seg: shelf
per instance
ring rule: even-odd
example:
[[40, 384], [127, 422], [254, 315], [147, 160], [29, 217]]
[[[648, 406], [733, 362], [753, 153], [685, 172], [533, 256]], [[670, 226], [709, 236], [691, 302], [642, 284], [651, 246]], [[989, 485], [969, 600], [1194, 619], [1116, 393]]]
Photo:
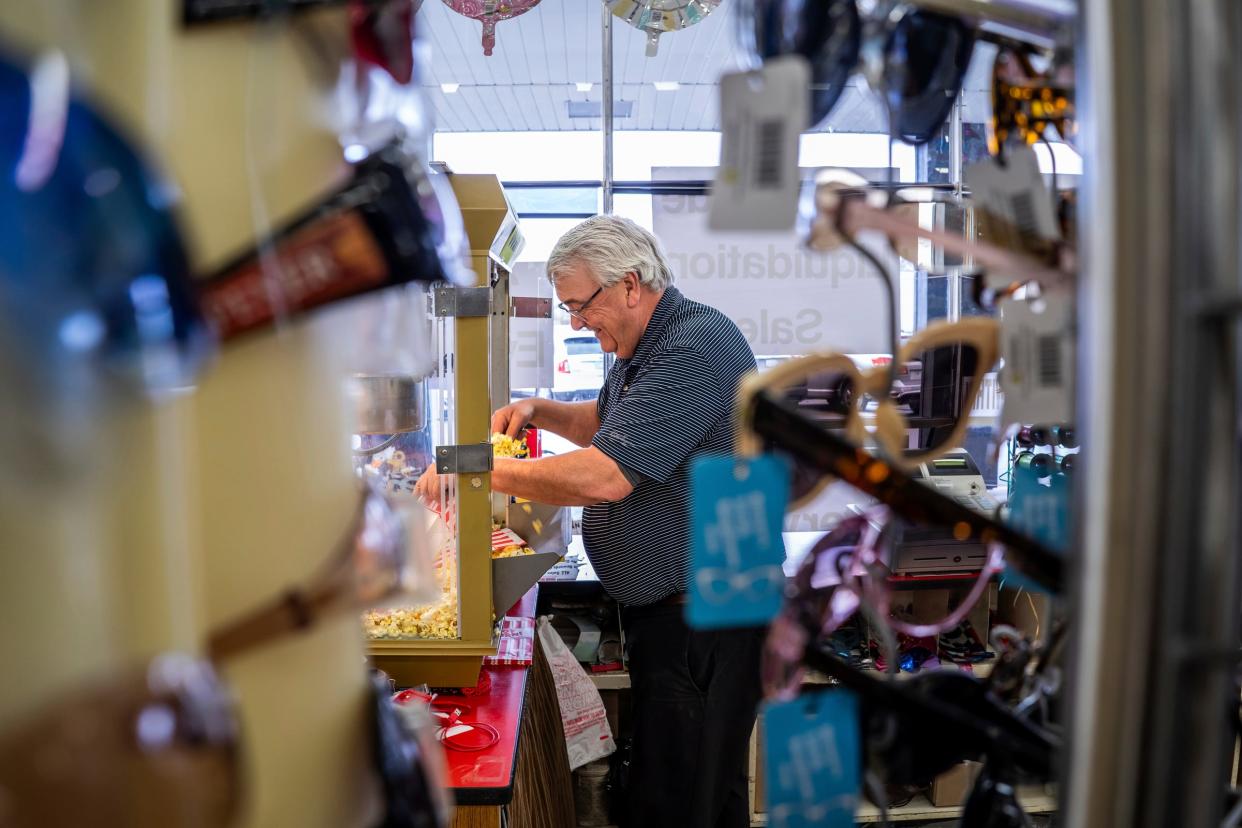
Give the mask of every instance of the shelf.
[[[889, 809], [889, 822], [910, 822], [931, 820], [952, 819], [962, 815], [963, 806], [935, 807], [925, 795], [918, 795], [907, 805]], [[1019, 789], [1019, 800], [1028, 814], [1044, 814], [1056, 812], [1056, 798], [1040, 786]], [[868, 802], [864, 802], [858, 807], [855, 820], [856, 824], [871, 824], [880, 822], [880, 810]], [[766, 813], [753, 814], [751, 826], [767, 826], [768, 818]]]
[[[630, 674], [626, 671], [616, 671], [607, 673], [587, 673], [590, 679], [598, 690], [614, 690], [627, 689], [631, 687]], [[828, 677], [814, 671], [808, 671], [803, 680], [804, 685], [824, 685], [832, 683]], [[974, 665], [973, 670], [974, 675], [980, 678], [986, 678], [992, 668], [992, 660]], [[898, 678], [907, 678], [914, 674], [898, 673]], [[874, 668], [862, 668], [870, 672]]]
[[596, 673], [587, 673], [595, 686], [599, 690], [614, 690], [627, 689], [631, 687], [630, 674], [626, 671], [612, 671], [614, 672]]

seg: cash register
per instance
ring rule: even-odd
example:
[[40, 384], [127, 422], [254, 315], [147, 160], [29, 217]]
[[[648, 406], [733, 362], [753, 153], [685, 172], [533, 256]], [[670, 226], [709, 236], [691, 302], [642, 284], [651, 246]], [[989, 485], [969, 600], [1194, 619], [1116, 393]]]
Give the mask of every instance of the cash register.
[[[960, 541], [955, 539], [948, 528], [907, 525], [895, 552], [892, 567], [894, 574], [910, 576], [970, 572], [982, 569], [987, 559], [987, 549], [976, 541]], [[922, 464], [912, 471], [912, 475], [925, 485], [933, 487], [967, 507], [992, 516], [999, 504], [989, 493], [981, 471], [971, 456], [963, 449], [957, 449], [945, 455]]]

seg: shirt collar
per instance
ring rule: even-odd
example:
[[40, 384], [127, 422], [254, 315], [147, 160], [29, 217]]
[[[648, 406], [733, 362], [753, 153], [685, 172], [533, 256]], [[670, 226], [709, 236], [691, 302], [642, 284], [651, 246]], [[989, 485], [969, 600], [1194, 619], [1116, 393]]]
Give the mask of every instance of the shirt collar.
[[641, 364], [650, 353], [660, 339], [669, 319], [673, 313], [684, 301], [684, 297], [676, 287], [668, 286], [664, 291], [643, 333], [632, 357], [623, 361], [627, 367]]

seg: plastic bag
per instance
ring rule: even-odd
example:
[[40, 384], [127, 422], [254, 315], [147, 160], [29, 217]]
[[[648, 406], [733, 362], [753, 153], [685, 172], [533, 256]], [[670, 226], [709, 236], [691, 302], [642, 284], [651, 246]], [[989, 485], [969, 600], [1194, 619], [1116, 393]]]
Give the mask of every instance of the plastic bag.
[[552, 672], [559, 703], [571, 770], [613, 753], [616, 748], [607, 720], [605, 707], [598, 691], [549, 621], [547, 616], [539, 618], [538, 631], [539, 639]]

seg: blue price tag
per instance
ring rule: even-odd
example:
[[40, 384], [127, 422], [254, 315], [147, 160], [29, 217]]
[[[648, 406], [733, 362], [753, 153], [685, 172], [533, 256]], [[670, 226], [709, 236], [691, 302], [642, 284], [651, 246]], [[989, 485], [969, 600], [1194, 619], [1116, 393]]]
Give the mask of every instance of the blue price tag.
[[1057, 474], [1045, 485], [1031, 469], [1015, 468], [1012, 475], [1009, 498], [1009, 522], [1016, 528], [1055, 551], [1063, 551], [1068, 548], [1070, 525], [1070, 506], [1072, 494], [1070, 478], [1063, 474]]
[[761, 625], [773, 618], [781, 608], [785, 578], [782, 568], [785, 556], [782, 529], [789, 488], [789, 464], [782, 458], [764, 456], [756, 458], [702, 457], [695, 460], [691, 469], [692, 500], [691, 505], [692, 540], [687, 621], [694, 628], [715, 628]]
[[770, 826], [777, 828], [848, 828], [853, 827], [861, 782], [861, 753], [858, 703], [854, 694], [846, 690], [833, 690], [806, 694], [792, 701], [766, 703], [763, 708], [764, 763]]

